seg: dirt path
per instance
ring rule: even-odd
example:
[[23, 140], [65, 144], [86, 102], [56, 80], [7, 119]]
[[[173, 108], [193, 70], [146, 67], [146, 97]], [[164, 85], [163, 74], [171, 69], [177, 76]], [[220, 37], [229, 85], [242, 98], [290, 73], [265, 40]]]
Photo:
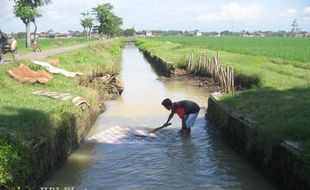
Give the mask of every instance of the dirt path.
[[84, 47], [87, 45], [75, 45], [77, 46], [73, 46], [62, 48], [49, 50], [41, 52], [38, 52], [30, 53], [19, 57], [21, 58], [18, 59], [23, 60], [37, 60], [50, 56], [63, 53], [77, 49], [79, 49]]
[[[19, 60], [39, 60], [44, 58], [50, 56], [63, 53], [74, 50], [82, 48], [88, 46], [84, 44], [82, 45], [78, 45], [62, 48], [53, 49], [40, 52], [38, 52], [28, 53], [19, 57]], [[12, 57], [11, 59], [5, 59], [5, 63], [7, 63], [13, 61]]]

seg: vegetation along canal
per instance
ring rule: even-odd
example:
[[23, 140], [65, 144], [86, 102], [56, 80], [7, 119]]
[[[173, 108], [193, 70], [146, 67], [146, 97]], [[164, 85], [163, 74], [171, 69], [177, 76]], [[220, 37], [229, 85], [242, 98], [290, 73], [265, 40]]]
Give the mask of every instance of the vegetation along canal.
[[[250, 165], [224, 142], [220, 138], [204, 118], [205, 110], [201, 110], [191, 136], [182, 136], [166, 143], [126, 143], [110, 144], [106, 143], [94, 144], [83, 143], [77, 151], [71, 155], [65, 164], [48, 179], [43, 186], [48, 187], [74, 187], [74, 189], [173, 189], [181, 188], [186, 189], [275, 189], [261, 174], [255, 171]], [[170, 113], [161, 106], [161, 102], [164, 98], [168, 97], [175, 101], [185, 99], [191, 99], [206, 107], [209, 94], [204, 89], [187, 85], [177, 81], [157, 81], [158, 76], [136, 47], [128, 44], [123, 50], [122, 61], [122, 77], [125, 82], [125, 90], [120, 98], [106, 103], [107, 111], [98, 118], [88, 135], [90, 137], [102, 131], [116, 126], [136, 128], [154, 128], [163, 124]], [[172, 121], [173, 125], [164, 130], [180, 130], [181, 121], [175, 115]]]

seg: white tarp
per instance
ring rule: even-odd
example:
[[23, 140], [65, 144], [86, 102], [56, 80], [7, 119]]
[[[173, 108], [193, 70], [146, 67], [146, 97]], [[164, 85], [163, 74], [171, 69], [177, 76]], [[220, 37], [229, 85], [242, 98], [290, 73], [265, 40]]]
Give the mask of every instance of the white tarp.
[[67, 71], [64, 69], [58, 68], [46, 62], [38, 61], [33, 61], [34, 64], [41, 65], [41, 66], [47, 68], [49, 72], [57, 74], [58, 73], [62, 74], [67, 77], [76, 77], [76, 75], [82, 75], [82, 73], [78, 72], [71, 72]]
[[84, 141], [88, 143], [93, 143], [116, 144], [165, 144], [169, 143], [174, 142], [179, 135], [176, 130], [170, 129], [163, 129], [155, 133], [148, 133], [147, 130], [149, 129], [138, 129], [130, 127], [114, 126], [112, 126], [98, 133], [91, 137], [85, 139]]

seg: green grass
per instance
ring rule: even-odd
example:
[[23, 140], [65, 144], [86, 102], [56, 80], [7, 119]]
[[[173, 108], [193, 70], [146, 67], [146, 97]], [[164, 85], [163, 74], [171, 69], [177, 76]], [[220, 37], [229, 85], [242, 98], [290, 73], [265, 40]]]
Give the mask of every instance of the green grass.
[[[69, 70], [76, 70], [83, 73], [89, 73], [97, 71], [103, 71], [114, 72], [118, 73], [120, 70], [120, 65], [114, 62], [120, 57], [121, 49], [121, 43], [119, 42], [118, 46], [111, 47], [111, 44], [103, 44], [105, 45], [94, 43], [96, 44], [92, 44], [92, 48], [98, 50], [90, 50], [74, 51], [54, 56], [55, 57], [60, 59], [60, 61], [63, 65], [63, 67]], [[92, 55], [95, 54], [95, 56]]]
[[[37, 96], [30, 94], [34, 91], [39, 90], [45, 90], [70, 93], [76, 95], [86, 98], [91, 106], [99, 105], [99, 94], [98, 90], [79, 85], [79, 78], [67, 78], [61, 75], [53, 75], [54, 78], [45, 85], [41, 84], [36, 84], [20, 83], [8, 75], [7, 71], [13, 67], [17, 67], [22, 63], [31, 67], [33, 64], [27, 61], [21, 62], [13, 62], [0, 67], [0, 143], [0, 188], [6, 185], [13, 186], [28, 183], [23, 180], [30, 176], [35, 175], [38, 171], [32, 171], [37, 167], [32, 167], [35, 160], [33, 156], [37, 150], [31, 146], [37, 143], [42, 139], [48, 139], [54, 143], [57, 143], [55, 139], [62, 131], [70, 130], [71, 123], [74, 118], [85, 118], [82, 108], [74, 105], [69, 101], [61, 101], [41, 96]], [[96, 49], [101, 48], [100, 52], [86, 48], [55, 56], [61, 59], [59, 66], [71, 71], [79, 71], [87, 76], [93, 71], [110, 71], [119, 72], [118, 62], [121, 54], [121, 41], [110, 41], [103, 44], [96, 44]]]
[[310, 87], [306, 88], [292, 87], [293, 88], [282, 90], [271, 88], [263, 88], [253, 89], [234, 95], [225, 95], [222, 101], [225, 104], [246, 116], [256, 121], [255, 126], [258, 130], [257, 136], [260, 148], [270, 154], [272, 146], [269, 146], [277, 143], [282, 140], [290, 140], [302, 142], [302, 157], [307, 163], [308, 171], [310, 171], [310, 109]]
[[166, 37], [156, 37], [151, 39], [155, 40], [164, 41], [168, 41], [181, 44], [187, 46], [206, 48], [212, 50], [217, 50], [230, 52], [240, 54], [248, 55], [261, 56], [266, 57], [276, 63], [283, 64], [291, 64], [296, 66], [310, 69], [310, 38], [301, 38], [279, 37], [213, 37], [204, 36], [200, 37], [187, 37], [170, 36]]
[[[310, 70], [305, 68], [293, 66], [293, 64], [274, 64], [269, 57], [248, 55], [231, 53], [231, 52], [220, 51], [220, 59], [222, 65], [229, 65], [233, 67], [235, 72], [235, 77], [243, 75], [257, 77], [261, 82], [260, 88], [254, 88], [231, 95], [225, 95], [221, 101], [243, 114], [256, 121], [256, 125], [258, 133], [258, 137], [259, 146], [268, 153], [271, 149], [273, 145], [281, 140], [288, 139], [302, 142], [302, 157], [307, 164], [310, 172], [310, 90]], [[217, 52], [205, 48], [206, 46], [200, 46], [184, 44], [181, 37], [177, 37], [172, 39], [182, 41], [179, 43], [174, 43], [166, 41], [162, 38], [154, 40], [148, 39], [137, 39], [137, 43], [140, 48], [147, 50], [152, 54], [160, 57], [179, 66], [184, 66], [187, 62], [187, 55], [193, 52], [197, 60], [203, 52], [209, 56], [215, 56]], [[192, 38], [184, 37], [184, 41]], [[202, 40], [207, 38], [196, 38]], [[302, 64], [309, 64], [308, 61]], [[309, 56], [308, 53], [305, 57]], [[291, 61], [283, 60], [287, 62]]]

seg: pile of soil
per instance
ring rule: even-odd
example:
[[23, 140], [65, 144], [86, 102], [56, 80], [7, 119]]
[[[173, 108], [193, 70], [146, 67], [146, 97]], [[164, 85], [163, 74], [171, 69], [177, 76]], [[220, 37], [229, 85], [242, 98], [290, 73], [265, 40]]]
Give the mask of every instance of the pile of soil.
[[109, 100], [114, 99], [120, 95], [121, 95], [124, 89], [124, 84], [119, 75], [113, 73], [109, 73], [97, 72], [89, 76], [80, 79], [80, 85], [86, 86], [91, 88], [98, 89], [100, 93], [100, 97], [104, 100]]

